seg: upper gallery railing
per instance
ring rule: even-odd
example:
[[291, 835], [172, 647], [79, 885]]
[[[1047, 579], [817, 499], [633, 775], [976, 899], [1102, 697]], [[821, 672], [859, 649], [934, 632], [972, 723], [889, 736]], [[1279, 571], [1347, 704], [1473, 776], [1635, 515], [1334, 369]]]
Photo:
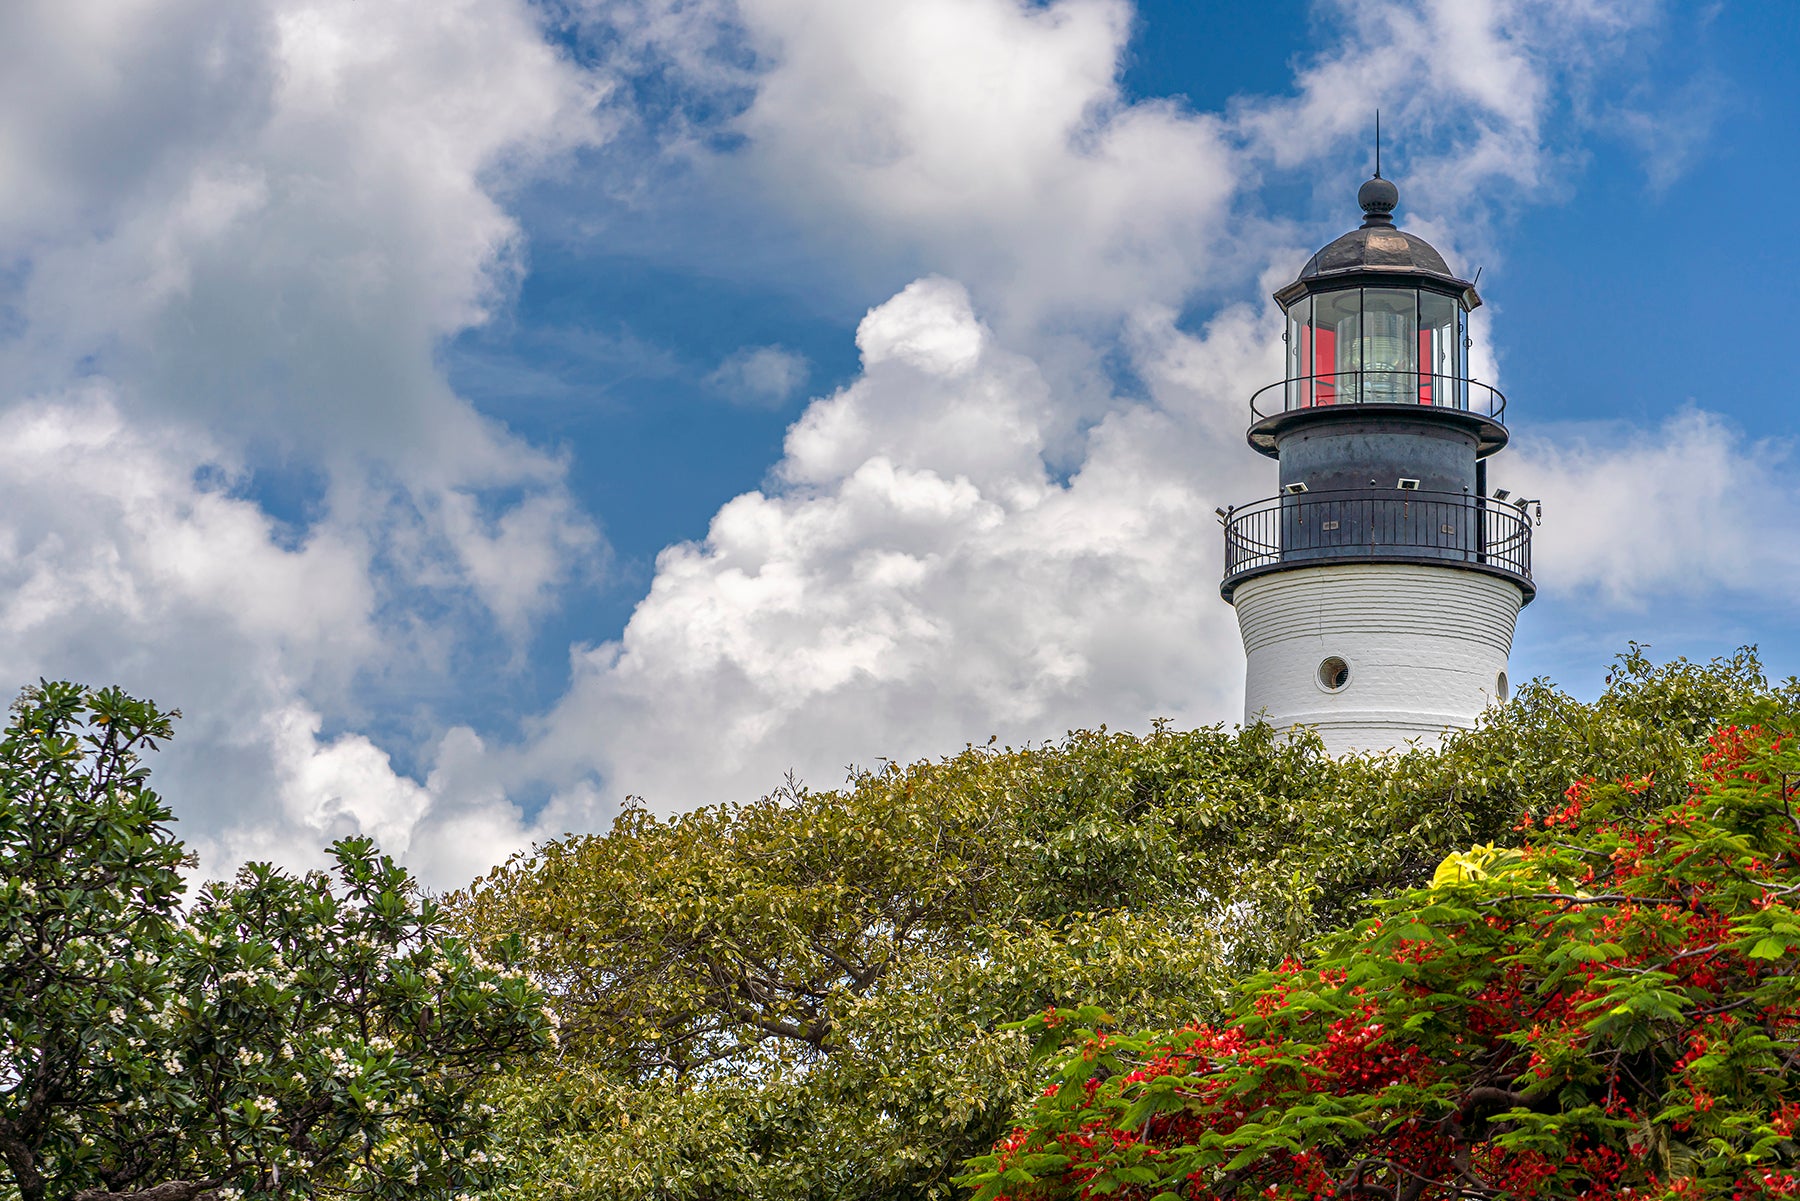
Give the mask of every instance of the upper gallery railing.
[[1252, 424], [1284, 412], [1345, 404], [1412, 404], [1473, 413], [1504, 425], [1505, 396], [1489, 385], [1464, 378], [1413, 371], [1345, 371], [1287, 379], [1260, 389], [1251, 397]]

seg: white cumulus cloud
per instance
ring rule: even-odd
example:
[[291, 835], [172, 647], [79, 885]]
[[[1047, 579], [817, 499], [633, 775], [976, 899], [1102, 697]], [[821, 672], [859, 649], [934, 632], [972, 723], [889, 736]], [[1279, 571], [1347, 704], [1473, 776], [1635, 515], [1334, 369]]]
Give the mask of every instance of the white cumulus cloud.
[[664, 811], [772, 786], [792, 766], [813, 782], [834, 781], [848, 763], [948, 750], [968, 738], [1041, 739], [1075, 726], [1164, 715], [1197, 721], [1227, 710], [1241, 685], [1229, 609], [1216, 597], [1216, 529], [1204, 474], [1187, 469], [1206, 454], [1180, 422], [1145, 406], [1122, 409], [1094, 431], [1082, 470], [1066, 481], [1053, 478], [1043, 459], [1051, 392], [1036, 364], [996, 343], [959, 284], [936, 277], [917, 282], [867, 315], [858, 330], [864, 373], [853, 385], [814, 403], [790, 431], [776, 490], [742, 495], [718, 512], [704, 542], [665, 550], [653, 586], [620, 640], [578, 654], [573, 686], [514, 770], [563, 784], [591, 769]]
[[805, 356], [777, 345], [740, 348], [727, 356], [707, 378], [707, 383], [734, 403], [758, 407], [779, 407], [804, 388], [810, 375], [811, 366]]
[[1614, 610], [1642, 611], [1659, 597], [1730, 594], [1784, 604], [1800, 581], [1800, 544], [1784, 533], [1800, 525], [1800, 487], [1795, 486], [1793, 447], [1785, 440], [1753, 439], [1716, 414], [1691, 406], [1654, 427], [1548, 425], [1523, 440], [1507, 464], [1508, 480], [1522, 496], [1542, 499], [1546, 518], [1534, 537], [1534, 572], [1543, 588], [1595, 600]]
[[[123, 683], [186, 712], [163, 779], [209, 872], [254, 855], [302, 862], [338, 834], [370, 832], [440, 885], [456, 885], [530, 840], [602, 825], [627, 791], [663, 810], [767, 791], [792, 766], [813, 784], [834, 782], [848, 763], [952, 751], [971, 738], [1051, 738], [1073, 725], [1228, 719], [1240, 704], [1242, 662], [1231, 610], [1218, 599], [1217, 506], [1269, 491], [1273, 470], [1242, 444], [1246, 396], [1279, 373], [1279, 332], [1266, 296], [1329, 231], [1264, 216], [1256, 190], [1269, 177], [1344, 180], [1375, 102], [1405, 143], [1409, 223], [1452, 254], [1494, 245], [1492, 214], [1523, 189], [1553, 188], [1566, 145], [1554, 121], [1650, 10], [1604, 0], [1340, 0], [1320, 7], [1342, 39], [1301, 61], [1287, 95], [1237, 98], [1220, 114], [1127, 94], [1120, 77], [1136, 14], [1127, 0], [622, 0], [565, 6], [605, 32], [592, 70], [561, 54], [525, 0], [30, 0], [0, 10], [0, 417], [0, 659], [15, 680], [49, 674]], [[446, 725], [424, 698], [464, 688], [473, 645], [492, 641], [479, 670], [498, 670], [606, 559], [598, 520], [570, 496], [566, 453], [530, 445], [453, 393], [437, 359], [445, 340], [502, 307], [530, 261], [511, 189], [540, 170], [605, 144], [616, 124], [661, 138], [657, 162], [612, 164], [619, 179], [685, 179], [682, 205], [769, 228], [851, 280], [918, 278], [870, 309], [857, 330], [861, 374], [801, 412], [763, 486], [722, 506], [701, 539], [668, 547], [623, 635], [572, 648], [568, 692], [515, 738]], [[1540, 574], [1617, 608], [1690, 583], [1682, 568], [1728, 516], [1727, 470], [1742, 460], [1791, 509], [1781, 455], [1696, 410], [1651, 436], [1522, 444], [1508, 468], [1551, 509], [1583, 516], [1540, 542]], [[776, 406], [804, 393], [812, 366], [789, 348], [762, 344], [727, 355], [708, 382], [738, 402]], [[611, 72], [667, 77], [675, 115], [635, 111]], [[1630, 522], [1645, 498], [1680, 512], [1652, 545]], [[269, 472], [309, 481], [303, 505], [258, 502]], [[656, 210], [663, 197], [620, 188], [618, 204]], [[1215, 310], [1199, 324], [1179, 315], [1196, 293]]]
[[[1540, 182], [1556, 158], [1543, 129], [1556, 96], [1608, 53], [1603, 44], [1641, 15], [1611, 4], [1335, 4], [1347, 39], [1302, 64], [1289, 96], [1240, 99], [1222, 116], [1125, 98], [1118, 79], [1133, 11], [1112, 0], [889, 5], [747, 0], [735, 5], [628, 5], [637, 45], [752, 46], [760, 64], [750, 71], [702, 53], [668, 57], [691, 77], [752, 91], [730, 126], [745, 139], [711, 169], [762, 180], [766, 196], [828, 240], [839, 227], [865, 242], [912, 247], [939, 269], [870, 311], [856, 333], [864, 372], [853, 384], [813, 402], [791, 428], [768, 485], [722, 507], [702, 541], [668, 548], [622, 639], [576, 651], [571, 691], [495, 775], [560, 788], [561, 820], [603, 821], [610, 800], [629, 790], [663, 810], [770, 789], [790, 766], [814, 783], [834, 780], [847, 763], [952, 750], [967, 738], [1052, 738], [1070, 725], [1230, 718], [1240, 705], [1242, 660], [1230, 609], [1219, 600], [1217, 506], [1270, 490], [1273, 469], [1243, 446], [1246, 397], [1279, 374], [1279, 330], [1267, 301], [1223, 307], [1197, 335], [1178, 328], [1175, 304], [1195, 287], [1263, 294], [1289, 277], [1319, 235], [1236, 211], [1262, 171], [1304, 171], [1343, 157], [1385, 91], [1403, 94], [1387, 116], [1411, 142], [1426, 227], [1480, 226], [1491, 194]], [[1097, 365], [1120, 354], [1145, 396], [1115, 387]]]
[[[360, 830], [403, 854], [432, 797], [392, 759], [440, 731], [409, 729], [393, 698], [445, 691], [447, 672], [481, 639], [517, 646], [569, 582], [585, 577], [605, 553], [594, 521], [567, 494], [564, 459], [528, 445], [452, 393], [435, 358], [443, 339], [486, 317], [522, 271], [520, 227], [506, 209], [508, 187], [566, 151], [602, 141], [602, 81], [566, 61], [523, 0], [168, 0], [159, 3], [29, 0], [0, 8], [0, 297], [0, 422], [9, 452], [0, 458], [1, 663], [14, 682], [49, 675], [124, 685], [185, 713], [158, 775], [208, 873], [227, 870], [248, 855], [315, 861], [328, 839]], [[279, 519], [259, 499], [271, 471], [306, 494]]]

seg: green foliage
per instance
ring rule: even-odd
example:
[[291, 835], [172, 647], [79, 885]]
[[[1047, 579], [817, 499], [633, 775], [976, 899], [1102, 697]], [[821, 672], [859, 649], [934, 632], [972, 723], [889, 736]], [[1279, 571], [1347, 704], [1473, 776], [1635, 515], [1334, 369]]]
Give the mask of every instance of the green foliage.
[[21, 695], [0, 747], [0, 1197], [183, 1201], [190, 1198], [447, 1197], [482, 1187], [490, 1177], [488, 1117], [475, 1091], [504, 1058], [530, 1056], [554, 1038], [541, 993], [521, 972], [489, 963], [465, 940], [451, 934], [405, 873], [361, 838], [335, 844], [336, 880], [252, 865], [232, 883], [211, 885], [182, 913], [184, 850], [168, 831], [172, 815], [149, 785], [142, 754], [170, 735], [170, 716], [116, 691], [46, 683]]
[[1219, 1018], [1235, 981], [1299, 950], [1312, 937], [1365, 917], [1379, 899], [1424, 882], [1451, 851], [1513, 838], [1519, 815], [1585, 773], [1653, 776], [1641, 806], [1665, 803], [1697, 769], [1706, 731], [1719, 716], [1755, 702], [1792, 709], [1796, 689], [1770, 690], [1751, 651], [1712, 664], [1654, 664], [1634, 645], [1596, 703], [1580, 703], [1539, 680], [1438, 750], [1331, 761], [1313, 739], [1277, 739], [1269, 729], [1078, 733], [1043, 749], [972, 748], [949, 760], [858, 774], [839, 792], [787, 791], [754, 804], [711, 808], [666, 821], [632, 809], [604, 836], [563, 839], [514, 860], [452, 902], [460, 919], [481, 938], [521, 937], [526, 965], [557, 1007], [568, 1039], [559, 1061], [514, 1072], [499, 1102], [517, 1170], [500, 1192], [506, 1198], [909, 1198], [945, 1195], [963, 1159], [992, 1145], [1040, 1088], [1017, 1017], [1095, 1003], [1123, 1024], [1175, 1026]]
[[1800, 685], [1792, 680], [1772, 690], [1752, 647], [1702, 665], [1679, 659], [1658, 665], [1634, 642], [1608, 672], [1605, 691], [1593, 702], [1580, 702], [1540, 678], [1519, 689], [1511, 703], [1489, 709], [1476, 729], [1451, 735], [1440, 749], [1414, 752], [1381, 763], [1352, 805], [1369, 806], [1353, 853], [1339, 857], [1322, 870], [1316, 918], [1320, 932], [1345, 925], [1366, 913], [1366, 899], [1427, 881], [1434, 866], [1450, 851], [1476, 843], [1517, 840], [1511, 829], [1521, 814], [1561, 793], [1571, 780], [1591, 776], [1629, 775], [1654, 781], [1639, 802], [1645, 811], [1684, 797], [1710, 733], [1720, 721], [1760, 701], [1786, 712], [1800, 711]]
[[[1227, 900], [1184, 856], [1179, 802], [1212, 775], [1170, 772], [1196, 745], [1215, 749], [1222, 781], [1285, 758], [1305, 769], [1317, 756], [1286, 748], [1228, 767], [1237, 740], [1209, 731], [1139, 740], [1104, 733], [1079, 736], [1077, 752], [1062, 758], [981, 748], [949, 762], [866, 774], [846, 793], [794, 793], [749, 806], [698, 811], [666, 823], [632, 810], [604, 837], [565, 840], [498, 871], [458, 902], [466, 921], [484, 933], [523, 935], [529, 965], [560, 1008], [567, 1044], [562, 1067], [516, 1081], [512, 1104], [564, 1116], [554, 1154], [518, 1186], [522, 1196], [617, 1188], [641, 1178], [644, 1196], [836, 1196], [836, 1174], [859, 1179], [861, 1188], [947, 1189], [950, 1172], [1006, 1126], [1028, 1063], [1021, 1040], [997, 1029], [1013, 1015], [1098, 991], [1150, 1021], [1210, 1013], [1223, 953], [1214, 924], [1195, 915]], [[639, 1125], [669, 1130], [650, 1159], [683, 1162], [684, 1170], [645, 1172]], [[535, 1117], [516, 1127], [522, 1157], [540, 1140]], [[625, 1125], [603, 1117], [621, 1109], [636, 1116]], [[741, 1158], [714, 1154], [721, 1145], [743, 1149]]]
[[1293, 960], [1253, 981], [1227, 1022], [1162, 1034], [1113, 1036], [1094, 1010], [1055, 1010], [1024, 1023], [1026, 1030], [1074, 1044], [1024, 1126], [971, 1166], [977, 1201], [1034, 1201], [1107, 1195], [1123, 1200], [1375, 1196], [1407, 1201], [1465, 1197], [1752, 1198], [1800, 1196], [1800, 1078], [1800, 740], [1774, 697], [1755, 704], [1772, 728], [1727, 726], [1713, 737], [1700, 784], [1651, 806], [1652, 779], [1581, 780], [1524, 822], [1523, 848], [1480, 847], [1445, 860], [1430, 886], [1381, 903], [1379, 916], [1327, 941], [1307, 967]]

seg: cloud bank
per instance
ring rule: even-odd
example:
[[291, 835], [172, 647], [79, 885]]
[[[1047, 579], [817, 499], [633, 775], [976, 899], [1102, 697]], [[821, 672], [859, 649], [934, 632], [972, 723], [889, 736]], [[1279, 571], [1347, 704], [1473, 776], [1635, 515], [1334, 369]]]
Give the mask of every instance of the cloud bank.
[[484, 317], [520, 270], [521, 231], [502, 203], [507, 181], [605, 135], [594, 109], [605, 89], [555, 52], [525, 5], [481, 0], [389, 4], [195, 0], [129, 5], [79, 1], [10, 5], [0, 17], [0, 75], [12, 101], [0, 111], [2, 379], [0, 416], [10, 452], [0, 460], [0, 575], [7, 583], [0, 655], [14, 681], [56, 675], [123, 684], [185, 711], [180, 736], [160, 773], [208, 873], [253, 856], [312, 861], [328, 838], [365, 830], [400, 852], [433, 799], [360, 727], [381, 725], [372, 712], [434, 681], [467, 646], [515, 643], [602, 547], [596, 522], [569, 499], [562, 461], [522, 442], [451, 393], [433, 359], [442, 338]]
[[[1137, 14], [1124, 0], [922, 0], [902, 5], [819, 0], [616, 0], [531, 7], [517, 0], [183, 0], [133, 6], [36, 0], [0, 12], [0, 276], [0, 512], [0, 658], [16, 680], [54, 674], [125, 684], [187, 714], [161, 777], [210, 873], [252, 856], [307, 863], [329, 837], [371, 832], [436, 885], [456, 885], [531, 840], [604, 825], [627, 792], [663, 810], [766, 792], [789, 770], [826, 786], [849, 764], [953, 751], [968, 739], [1050, 739], [1071, 726], [1235, 718], [1243, 668], [1231, 611], [1218, 600], [1217, 505], [1267, 492], [1271, 472], [1242, 446], [1245, 397], [1281, 370], [1267, 293], [1334, 229], [1302, 227], [1262, 211], [1266, 183], [1349, 179], [1372, 95], [1408, 142], [1408, 222], [1458, 259], [1497, 250], [1509, 203], [1556, 186], [1579, 100], [1653, 13], [1626, 3], [1331, 3], [1322, 12], [1339, 40], [1299, 64], [1287, 95], [1238, 98], [1217, 114], [1127, 94], [1119, 80]], [[722, 506], [700, 540], [668, 547], [624, 632], [571, 648], [567, 694], [511, 731], [462, 722], [606, 568], [605, 513], [585, 512], [570, 493], [569, 450], [532, 445], [455, 394], [438, 360], [445, 340], [505, 309], [530, 260], [514, 201], [531, 179], [587, 169], [650, 186], [680, 176], [688, 207], [787, 227], [818, 259], [917, 267], [897, 294], [868, 296], [857, 377], [800, 413], [764, 486]], [[1660, 430], [1617, 439], [1525, 437], [1500, 469], [1547, 503], [1539, 566], [1544, 583], [1619, 609], [1695, 586], [1694, 557], [1732, 561], [1725, 481], [1747, 461], [1778, 516], [1797, 512], [1786, 453], [1695, 409]], [[709, 384], [740, 404], [779, 406], [802, 393], [811, 365], [779, 345], [726, 356]], [[1647, 504], [1678, 516], [1649, 540], [1633, 517]], [[1780, 556], [1758, 593], [1791, 586], [1796, 564]], [[594, 205], [651, 203], [620, 186]]]
[[[577, 652], [572, 687], [510, 769], [557, 789], [608, 781], [665, 811], [769, 789], [791, 768], [813, 784], [835, 782], [847, 764], [946, 752], [968, 739], [1044, 740], [1079, 725], [1231, 720], [1241, 705], [1242, 659], [1230, 610], [1216, 599], [1220, 552], [1213, 507], [1268, 492], [1270, 471], [1243, 447], [1244, 399], [1281, 372], [1269, 306], [1225, 306], [1195, 335], [1178, 326], [1173, 304], [1198, 288], [1267, 288], [1288, 278], [1316, 237], [1257, 216], [1247, 194], [1265, 174], [1318, 168], [1363, 131], [1370, 95], [1405, 94], [1390, 116], [1422, 153], [1402, 193], [1427, 199], [1418, 227], [1487, 231], [1500, 198], [1543, 184], [1557, 156], [1543, 134], [1554, 106], [1632, 22], [1631, 9], [1606, 5], [1342, 5], [1346, 42], [1301, 67], [1291, 96], [1243, 99], [1219, 116], [1125, 98], [1117, 81], [1132, 12], [1116, 3], [914, 5], [880, 11], [769, 1], [730, 10], [767, 68], [732, 126], [749, 139], [732, 177], [775, 180], [807, 219], [928, 245], [954, 279], [927, 276], [869, 312], [858, 329], [862, 377], [812, 404], [790, 430], [769, 486], [725, 505], [701, 542], [669, 548], [622, 639]], [[1556, 508], [1576, 477], [1600, 468], [1623, 480], [1640, 468], [1630, 455], [1593, 448], [1591, 463], [1556, 457], [1548, 442], [1518, 468]], [[1582, 553], [1545, 537], [1550, 574], [1586, 587]], [[1138, 389], [1124, 393], [1095, 366], [1102, 354], [1123, 355]], [[1685, 426], [1664, 453], [1697, 451]]]

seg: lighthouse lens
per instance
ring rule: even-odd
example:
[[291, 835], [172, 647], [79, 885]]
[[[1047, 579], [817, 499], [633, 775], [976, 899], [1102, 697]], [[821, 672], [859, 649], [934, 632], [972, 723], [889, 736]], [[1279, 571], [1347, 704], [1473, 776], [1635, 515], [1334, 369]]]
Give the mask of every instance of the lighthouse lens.
[[1419, 292], [1403, 289], [1369, 288], [1363, 290], [1360, 339], [1365, 401], [1380, 403], [1402, 403], [1416, 400], [1418, 364], [1417, 308]]

